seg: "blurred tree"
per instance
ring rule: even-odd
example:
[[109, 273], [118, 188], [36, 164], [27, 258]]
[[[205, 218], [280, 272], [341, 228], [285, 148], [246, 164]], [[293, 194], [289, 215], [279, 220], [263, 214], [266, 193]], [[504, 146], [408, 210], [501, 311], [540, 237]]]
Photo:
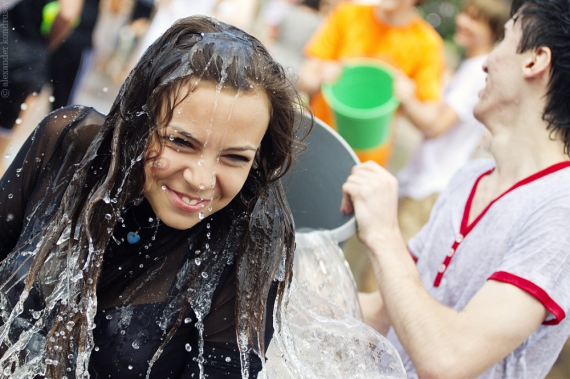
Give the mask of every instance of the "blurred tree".
[[440, 34], [445, 40], [451, 40], [455, 30], [455, 26], [454, 19], [461, 7], [463, 0], [425, 0], [423, 4], [418, 8], [421, 14]]

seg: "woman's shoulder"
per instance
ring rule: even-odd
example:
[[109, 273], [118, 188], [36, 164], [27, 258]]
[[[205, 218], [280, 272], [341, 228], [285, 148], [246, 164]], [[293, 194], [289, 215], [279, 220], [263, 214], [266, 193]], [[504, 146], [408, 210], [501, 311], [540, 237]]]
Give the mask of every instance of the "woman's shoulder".
[[35, 137], [43, 140], [46, 145], [46, 150], [51, 151], [55, 150], [62, 144], [69, 144], [80, 145], [86, 148], [91, 142], [101, 127], [106, 117], [93, 108], [79, 105], [73, 105], [60, 108], [53, 111], [44, 118], [39, 124], [35, 133]]
[[86, 125], [91, 125], [96, 128], [98, 128], [104, 123], [105, 116], [98, 112], [94, 108], [77, 105], [73, 105], [56, 109], [50, 113], [40, 122], [39, 127], [42, 131], [51, 135], [60, 135], [64, 133], [65, 129], [71, 126]]

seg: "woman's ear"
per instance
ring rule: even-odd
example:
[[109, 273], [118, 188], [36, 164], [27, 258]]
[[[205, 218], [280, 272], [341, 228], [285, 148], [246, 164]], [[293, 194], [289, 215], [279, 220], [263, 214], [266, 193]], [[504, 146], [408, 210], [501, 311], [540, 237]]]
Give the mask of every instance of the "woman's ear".
[[545, 73], [549, 73], [552, 62], [552, 53], [549, 47], [543, 46], [544, 47], [539, 47], [533, 51], [529, 51], [528, 56], [523, 69], [523, 75], [526, 79], [530, 79], [535, 78], [544, 74]]

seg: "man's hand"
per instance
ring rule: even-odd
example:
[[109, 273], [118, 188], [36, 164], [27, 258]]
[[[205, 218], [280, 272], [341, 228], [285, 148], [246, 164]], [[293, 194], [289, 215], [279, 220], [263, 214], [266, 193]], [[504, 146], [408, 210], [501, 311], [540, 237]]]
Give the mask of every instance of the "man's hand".
[[354, 167], [350, 176], [342, 187], [343, 197], [340, 211], [346, 214], [355, 214], [359, 238], [367, 247], [375, 246], [375, 238], [385, 233], [396, 233], [398, 229], [397, 213], [398, 195], [398, 184], [396, 178], [375, 162], [370, 161]]

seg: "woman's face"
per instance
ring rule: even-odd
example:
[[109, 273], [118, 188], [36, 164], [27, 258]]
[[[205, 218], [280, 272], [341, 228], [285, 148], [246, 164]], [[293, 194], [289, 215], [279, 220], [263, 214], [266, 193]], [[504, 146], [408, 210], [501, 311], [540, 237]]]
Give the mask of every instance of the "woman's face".
[[157, 141], [151, 144], [148, 153], [150, 157], [159, 155], [156, 160], [149, 160], [145, 166], [145, 179], [144, 194], [156, 214], [166, 225], [179, 230], [190, 229], [202, 219], [227, 206], [243, 187], [270, 120], [270, 105], [266, 94], [260, 90], [246, 93], [224, 90], [217, 92], [214, 84], [201, 82], [198, 87], [175, 108], [171, 122], [159, 130], [161, 140], [163, 147], [162, 152]]

